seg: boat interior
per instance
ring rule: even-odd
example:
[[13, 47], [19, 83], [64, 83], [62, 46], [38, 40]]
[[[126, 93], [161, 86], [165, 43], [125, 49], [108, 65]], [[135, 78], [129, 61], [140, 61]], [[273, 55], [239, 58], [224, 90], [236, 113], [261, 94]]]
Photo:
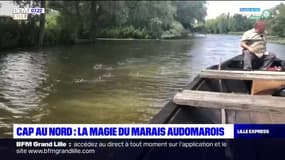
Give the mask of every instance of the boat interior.
[[[177, 105], [170, 101], [161, 111], [159, 114], [154, 117], [151, 123], [183, 123], [221, 123], [221, 110], [219, 109], [205, 108], [186, 106]], [[208, 78], [201, 78], [198, 76], [184, 89], [193, 90], [206, 91], [215, 92], [234, 93], [250, 95], [252, 91], [253, 80], [244, 80], [222, 79], [223, 80]], [[226, 110], [226, 123], [285, 123], [285, 114], [266, 112], [234, 110]], [[208, 68], [209, 69], [217, 69], [221, 68], [223, 70], [241, 70], [242, 67], [241, 56], [237, 56], [225, 62], [220, 65], [215, 65]], [[283, 67], [285, 63], [282, 61], [277, 59], [272, 66], [279, 66]], [[271, 96], [279, 96], [275, 94], [277, 93], [270, 92]]]

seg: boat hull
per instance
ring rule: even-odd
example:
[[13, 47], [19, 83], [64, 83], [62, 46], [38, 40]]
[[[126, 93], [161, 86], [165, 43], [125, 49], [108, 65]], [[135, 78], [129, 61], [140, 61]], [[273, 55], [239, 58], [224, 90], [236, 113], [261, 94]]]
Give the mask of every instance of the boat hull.
[[[164, 106], [158, 114], [153, 117], [150, 123], [161, 124], [182, 124], [197, 123], [201, 124], [206, 123], [221, 123], [221, 110], [219, 109], [195, 107], [191, 106], [185, 106], [177, 105], [171, 101]], [[208, 91], [219, 92], [233, 93], [250, 94], [251, 90], [252, 81], [246, 80], [243, 81], [239, 80], [226, 80], [208, 79], [200, 78], [198, 74], [194, 79], [185, 89], [190, 90]], [[226, 114], [226, 123], [285, 123], [285, 114], [269, 112], [250, 111], [236, 110], [225, 110]], [[240, 61], [241, 61], [242, 56], [237, 56], [221, 64], [222, 69], [241, 70], [242, 65]], [[276, 60], [275, 65], [280, 65], [284, 63], [284, 61]], [[209, 69], [218, 69], [218, 64], [213, 66], [209, 67]], [[224, 87], [223, 86], [222, 92], [219, 84], [221, 80]]]

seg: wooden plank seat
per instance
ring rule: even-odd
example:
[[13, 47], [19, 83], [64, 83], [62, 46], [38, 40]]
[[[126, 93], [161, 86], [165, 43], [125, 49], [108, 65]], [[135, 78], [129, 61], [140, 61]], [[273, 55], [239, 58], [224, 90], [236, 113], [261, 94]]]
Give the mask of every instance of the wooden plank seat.
[[275, 93], [278, 89], [283, 88], [285, 87], [285, 72], [267, 71], [240, 71], [224, 70], [220, 70], [206, 69], [201, 72], [200, 75], [201, 78], [225, 79], [244, 80], [252, 80], [251, 94], [254, 95], [271, 95]]
[[246, 111], [253, 111], [268, 112], [285, 113], [285, 98], [281, 97], [277, 97], [260, 95], [251, 95], [231, 93], [210, 92], [206, 91], [186, 90], [178, 93], [174, 96], [173, 101], [175, 104], [187, 106], [200, 107], [219, 109], [241, 110]]
[[280, 89], [285, 87], [285, 80], [281, 81], [283, 80], [253, 80], [251, 90], [251, 94], [254, 95], [272, 95], [277, 91]]
[[284, 80], [285, 82], [285, 72], [269, 71], [243, 71], [227, 70], [223, 70], [205, 69], [207, 70], [202, 70], [201, 74], [200, 72], [200, 77], [203, 78], [221, 79], [225, 79], [244, 80]]

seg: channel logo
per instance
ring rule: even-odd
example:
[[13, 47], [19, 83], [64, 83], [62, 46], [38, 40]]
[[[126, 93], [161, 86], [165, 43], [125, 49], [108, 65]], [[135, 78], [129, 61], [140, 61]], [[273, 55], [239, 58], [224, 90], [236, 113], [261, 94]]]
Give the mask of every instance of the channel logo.
[[28, 18], [28, 14], [37, 15], [44, 14], [45, 12], [45, 8], [14, 8], [12, 12], [13, 16], [13, 19], [16, 20], [27, 20]]
[[239, 10], [242, 14], [246, 14], [246, 17], [247, 15], [249, 19], [257, 20], [260, 19], [268, 19], [272, 17], [272, 13], [271, 11], [267, 9], [262, 11], [261, 10], [260, 8], [240, 8]]

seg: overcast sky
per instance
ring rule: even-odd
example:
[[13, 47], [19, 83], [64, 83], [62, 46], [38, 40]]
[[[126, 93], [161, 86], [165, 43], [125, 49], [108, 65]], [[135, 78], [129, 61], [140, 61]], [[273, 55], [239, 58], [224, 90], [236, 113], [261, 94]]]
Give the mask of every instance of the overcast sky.
[[12, 14], [12, 10], [14, 7], [12, 1], [0, 1], [1, 6], [0, 9], [0, 16], [8, 16]]
[[207, 15], [206, 19], [209, 19], [214, 18], [223, 13], [229, 13], [232, 15], [235, 13], [243, 13], [238, 10], [241, 8], [260, 8], [262, 12], [262, 10], [271, 8], [281, 3], [282, 2], [285, 4], [285, 1], [211, 1], [207, 1]]

